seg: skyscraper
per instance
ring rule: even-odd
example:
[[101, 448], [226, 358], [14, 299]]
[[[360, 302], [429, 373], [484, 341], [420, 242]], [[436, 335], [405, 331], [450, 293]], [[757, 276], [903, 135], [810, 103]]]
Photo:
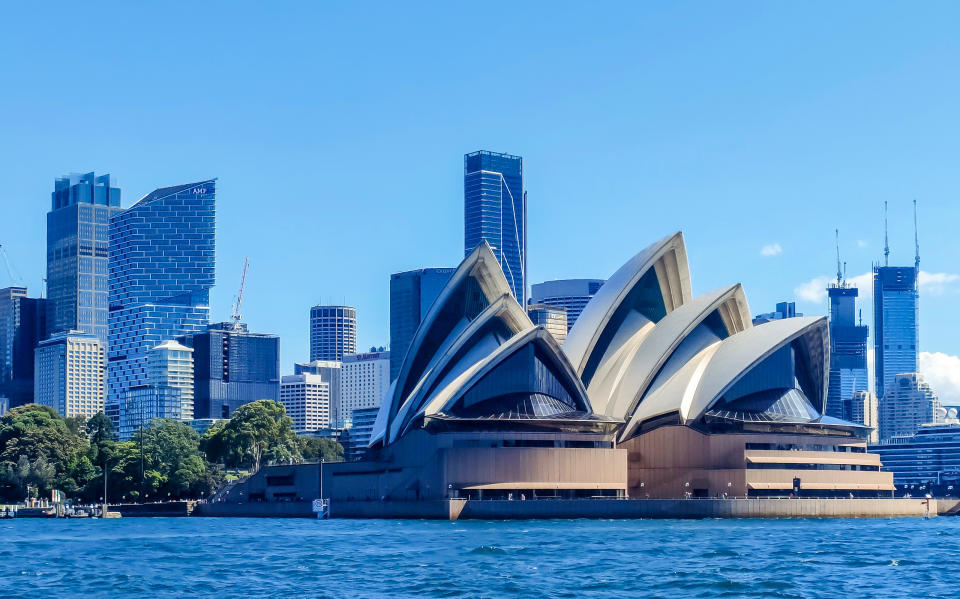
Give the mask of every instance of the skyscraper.
[[94, 334], [106, 345], [108, 337], [108, 247], [110, 218], [121, 210], [121, 197], [120, 190], [110, 175], [96, 176], [91, 172], [82, 175], [74, 174], [56, 179], [51, 210], [47, 215], [47, 255], [48, 327], [51, 332], [77, 330]]
[[856, 392], [869, 390], [867, 363], [867, 339], [870, 327], [863, 325], [857, 325], [855, 316], [856, 312], [855, 302], [858, 295], [858, 289], [841, 280], [827, 288], [830, 307], [830, 343], [831, 347], [829, 385], [826, 412], [829, 416], [848, 420], [852, 418], [851, 402]]
[[879, 401], [880, 442], [896, 438], [914, 436], [922, 425], [935, 423], [943, 417], [938, 414], [942, 410], [942, 405], [937, 395], [919, 373], [902, 373], [894, 376], [892, 382], [886, 386], [886, 393]]
[[523, 161], [520, 156], [484, 151], [477, 151], [464, 156], [465, 236], [465, 256], [469, 255], [483, 240], [491, 246], [505, 274], [512, 292], [522, 306], [526, 306], [526, 195], [523, 176]]
[[315, 376], [326, 385], [326, 421], [322, 428], [327, 428], [335, 418], [340, 403], [342, 370], [343, 363], [336, 361], [329, 361], [318, 360], [307, 363], [294, 363], [294, 376], [310, 374]]
[[340, 396], [337, 408], [337, 423], [345, 423], [348, 419], [352, 421], [352, 414], [355, 410], [379, 407], [384, 399], [391, 382], [389, 374], [391, 360], [389, 351], [373, 351], [368, 353], [347, 355], [343, 358]]
[[27, 289], [23, 287], [0, 288], [0, 397], [8, 398], [9, 408], [33, 402], [34, 394], [34, 348], [47, 336], [46, 313], [47, 300], [27, 297]]
[[153, 419], [160, 418], [187, 421], [193, 420], [194, 402], [194, 362], [192, 349], [174, 341], [169, 340], [147, 351], [147, 375], [146, 384], [135, 386], [127, 390], [123, 410], [124, 417], [118, 430], [119, 439], [129, 439], [142, 427], [146, 428]]
[[129, 208], [115, 215], [110, 221], [108, 389], [108, 413], [118, 423], [122, 418], [120, 411], [128, 389], [147, 382], [146, 357], [150, 349], [164, 342], [186, 334], [204, 331], [209, 321], [209, 291], [215, 280], [215, 179], [200, 182], [159, 189], [149, 194]]
[[531, 300], [533, 304], [542, 304], [562, 307], [566, 309], [568, 333], [587, 304], [606, 281], [599, 279], [564, 279], [544, 282], [532, 285]]
[[889, 390], [898, 374], [918, 372], [918, 269], [914, 267], [875, 266], [874, 271], [874, 325], [876, 394], [882, 401]]
[[35, 392], [34, 403], [51, 407], [64, 417], [83, 416], [91, 417], [104, 408], [105, 363], [103, 346], [98, 337], [85, 332], [73, 330], [55, 335], [39, 344], [35, 351]]
[[330, 427], [331, 417], [330, 383], [320, 375], [306, 373], [283, 376], [280, 385], [280, 401], [285, 407], [287, 415], [293, 420], [293, 427], [296, 432], [304, 432], [313, 431]]
[[390, 283], [390, 381], [397, 377], [404, 357], [420, 323], [426, 315], [435, 300], [455, 270], [454, 268], [426, 268], [391, 274]]
[[279, 337], [271, 334], [251, 333], [245, 323], [224, 322], [209, 325], [205, 331], [180, 337], [180, 342], [193, 348], [195, 365], [194, 384], [194, 418], [230, 418], [235, 410], [244, 404], [263, 399], [278, 401], [280, 392]]
[[357, 329], [356, 308], [347, 306], [324, 306], [318, 305], [311, 308], [310, 313], [310, 361], [323, 360], [341, 361], [344, 355], [356, 353], [356, 333]]

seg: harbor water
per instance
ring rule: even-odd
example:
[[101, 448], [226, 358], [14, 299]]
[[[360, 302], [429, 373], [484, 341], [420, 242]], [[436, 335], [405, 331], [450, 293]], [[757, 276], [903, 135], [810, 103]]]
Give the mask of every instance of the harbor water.
[[285, 520], [271, 519], [136, 518], [113, 520], [0, 520], [0, 598], [69, 597], [297, 597], [762, 597], [821, 598], [854, 597], [960, 597], [957, 569], [960, 559], [960, 517], [942, 517], [929, 519], [863, 520], [564, 520], [492, 522], [486, 521]]

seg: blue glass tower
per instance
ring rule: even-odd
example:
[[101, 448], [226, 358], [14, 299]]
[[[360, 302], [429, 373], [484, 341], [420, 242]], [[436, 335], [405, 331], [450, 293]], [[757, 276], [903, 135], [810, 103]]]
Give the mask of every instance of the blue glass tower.
[[390, 280], [390, 376], [393, 381], [398, 375], [406, 352], [421, 322], [456, 269], [452, 268], [425, 268], [392, 274]]
[[883, 399], [886, 390], [891, 389], [898, 374], [916, 373], [918, 369], [918, 283], [919, 259], [918, 264], [912, 267], [875, 266], [874, 271], [875, 369], [876, 391], [878, 398]]
[[869, 390], [867, 363], [867, 341], [869, 330], [868, 326], [856, 324], [855, 304], [859, 289], [847, 285], [844, 281], [827, 288], [830, 307], [830, 343], [831, 347], [828, 398], [826, 408], [827, 415], [846, 420], [853, 420], [852, 399], [855, 392]]
[[96, 335], [106, 345], [108, 336], [108, 243], [110, 218], [121, 210], [121, 193], [110, 175], [97, 176], [91, 172], [82, 175], [74, 174], [56, 179], [52, 199], [51, 211], [47, 214], [47, 273], [48, 303], [47, 325], [50, 333], [77, 330]]
[[108, 383], [107, 412], [118, 422], [123, 419], [120, 410], [128, 390], [147, 383], [146, 360], [147, 351], [163, 342], [184, 335], [205, 330], [209, 322], [209, 291], [215, 280], [215, 179], [201, 182], [159, 189], [149, 194], [128, 209], [114, 216], [110, 223]]
[[465, 236], [465, 255], [469, 255], [478, 244], [485, 241], [491, 246], [519, 303], [526, 306], [526, 195], [523, 178], [523, 160], [520, 156], [484, 151], [478, 151], [464, 156]]

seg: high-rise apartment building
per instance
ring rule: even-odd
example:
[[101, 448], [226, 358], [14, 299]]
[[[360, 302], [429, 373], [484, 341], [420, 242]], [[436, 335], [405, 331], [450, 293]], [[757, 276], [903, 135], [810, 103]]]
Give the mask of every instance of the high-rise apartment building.
[[331, 426], [336, 418], [337, 411], [340, 403], [342, 371], [342, 363], [338, 361], [315, 360], [307, 363], [294, 363], [294, 375], [309, 374], [319, 376], [321, 380], [327, 384], [329, 396], [328, 417], [327, 424], [324, 428]]
[[826, 407], [826, 414], [836, 418], [849, 419], [849, 409], [845, 409], [856, 393], [869, 389], [867, 362], [867, 339], [869, 332], [868, 326], [857, 324], [855, 303], [858, 295], [858, 289], [841, 280], [827, 288], [830, 308], [829, 320], [831, 349], [828, 397]]
[[533, 324], [544, 327], [554, 338], [558, 343], [562, 345], [566, 338], [568, 329], [566, 309], [561, 306], [553, 306], [545, 304], [530, 304], [527, 309], [528, 314]]
[[337, 412], [337, 422], [344, 423], [352, 418], [352, 413], [356, 410], [380, 407], [390, 385], [390, 351], [380, 351], [348, 355], [343, 358], [340, 397]]
[[34, 351], [40, 341], [46, 338], [46, 308], [47, 300], [27, 297], [27, 289], [23, 287], [0, 288], [0, 396], [8, 399], [9, 408], [33, 402], [34, 394]]
[[877, 396], [873, 393], [867, 390], [854, 391], [849, 402], [850, 407], [849, 414], [845, 413], [843, 419], [869, 426], [874, 430], [869, 434], [867, 439], [868, 443], [877, 443], [879, 439], [879, 406]]
[[937, 423], [940, 418], [939, 413], [942, 407], [941, 403], [929, 384], [924, 381], [922, 375], [915, 373], [902, 373], [894, 376], [892, 383], [887, 385], [884, 396], [879, 399], [879, 407], [880, 441], [886, 441], [895, 438], [914, 436], [923, 424]]
[[392, 274], [390, 281], [390, 374], [391, 381], [397, 377], [405, 354], [421, 322], [445, 285], [454, 272], [456, 268], [426, 268]]
[[279, 337], [275, 335], [249, 332], [247, 325], [241, 321], [210, 324], [205, 331], [179, 337], [181, 343], [193, 348], [195, 368], [194, 383], [194, 418], [230, 418], [237, 408], [247, 403], [264, 399], [278, 401], [280, 390]]
[[96, 335], [106, 347], [108, 337], [108, 251], [110, 218], [121, 210], [121, 193], [111, 175], [96, 176], [92, 173], [74, 174], [56, 179], [51, 209], [47, 216], [47, 253], [48, 327], [51, 332], [78, 330]]
[[56, 334], [39, 344], [35, 351], [35, 392], [34, 403], [51, 407], [64, 417], [83, 416], [91, 417], [104, 409], [105, 379], [105, 354], [102, 342], [95, 335], [74, 330]]
[[122, 412], [124, 416], [118, 428], [119, 439], [128, 439], [142, 427], [146, 428], [153, 419], [160, 418], [187, 421], [193, 420], [194, 402], [194, 368], [193, 349], [171, 339], [150, 349], [147, 354], [147, 376], [145, 384], [132, 387], [127, 390]]
[[147, 352], [165, 341], [187, 334], [203, 332], [209, 323], [209, 292], [215, 280], [215, 179], [155, 190], [129, 208], [113, 216], [110, 222], [108, 386], [108, 414], [118, 423], [123, 419], [120, 410], [130, 388], [147, 384]]
[[465, 255], [469, 255], [481, 242], [486, 241], [491, 247], [504, 272], [513, 294], [521, 305], [526, 305], [526, 240], [527, 200], [524, 185], [523, 157], [486, 151], [477, 151], [464, 156], [465, 242]]
[[875, 390], [881, 401], [885, 398], [891, 386], [895, 386], [895, 380], [899, 374], [914, 373], [918, 370], [918, 267], [902, 267], [878, 266], [873, 269], [874, 295]]
[[310, 360], [339, 361], [347, 354], [356, 353], [357, 331], [356, 308], [347, 306], [324, 306], [318, 305], [311, 308], [310, 313]]
[[329, 428], [331, 420], [331, 405], [330, 382], [320, 375], [316, 374], [305, 373], [283, 376], [280, 385], [280, 401], [285, 407], [287, 415], [293, 420], [293, 429], [298, 432], [315, 431], [324, 428]]
[[531, 290], [531, 303], [536, 304], [542, 304], [561, 307], [565, 308], [567, 320], [567, 332], [572, 328], [583, 309], [605, 282], [601, 279], [563, 279], [534, 284]]

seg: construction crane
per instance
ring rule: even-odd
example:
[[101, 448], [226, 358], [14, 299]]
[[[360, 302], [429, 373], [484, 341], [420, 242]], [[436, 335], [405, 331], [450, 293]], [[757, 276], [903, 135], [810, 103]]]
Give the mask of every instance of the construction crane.
[[22, 278], [15, 274], [10, 262], [8, 255], [2, 244], [0, 244], [0, 254], [3, 258], [8, 276], [11, 284], [22, 283]]
[[235, 324], [239, 324], [241, 320], [241, 308], [246, 276], [249, 266], [249, 257], [245, 257], [239, 290], [233, 308], [232, 318]]

